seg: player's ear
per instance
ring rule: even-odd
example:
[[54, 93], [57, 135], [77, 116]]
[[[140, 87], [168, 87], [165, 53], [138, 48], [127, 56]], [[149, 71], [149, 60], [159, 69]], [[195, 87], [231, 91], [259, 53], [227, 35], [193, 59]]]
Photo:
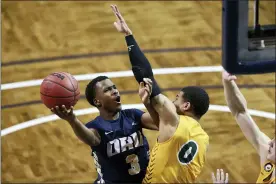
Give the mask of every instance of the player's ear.
[[97, 108], [98, 106], [98, 108], [101, 107], [101, 104], [99, 100], [95, 99], [93, 101]]
[[183, 106], [181, 107], [183, 111], [189, 111], [191, 109], [191, 105], [190, 102], [185, 102], [181, 105]]

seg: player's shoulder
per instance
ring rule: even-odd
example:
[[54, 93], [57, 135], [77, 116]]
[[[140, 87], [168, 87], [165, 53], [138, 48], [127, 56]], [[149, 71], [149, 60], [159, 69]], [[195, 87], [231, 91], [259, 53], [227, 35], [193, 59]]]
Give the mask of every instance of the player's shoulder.
[[188, 116], [180, 116], [180, 120], [178, 128], [182, 130], [180, 131], [186, 131], [185, 135], [192, 137], [206, 137], [204, 138], [209, 139], [209, 137], [207, 133], [205, 131], [201, 126], [199, 122], [196, 120]]
[[93, 129], [91, 128], [96, 129], [99, 123], [100, 123], [100, 119], [101, 119], [98, 115], [96, 118], [92, 120], [85, 124], [86, 127], [91, 129]]
[[144, 112], [138, 109], [132, 108], [128, 109], [125, 109], [121, 111], [122, 114], [126, 116], [132, 116], [130, 117], [141, 116], [143, 113], [144, 115]]
[[180, 115], [179, 120], [179, 124], [181, 127], [185, 127], [187, 129], [193, 129], [191, 128], [196, 127], [200, 126], [199, 122], [194, 119], [193, 118], [188, 116]]
[[122, 112], [127, 113], [131, 113], [142, 112], [144, 112], [139, 109], [134, 108], [130, 108], [128, 109], [123, 109]]
[[187, 116], [185, 116], [181, 115], [179, 119], [179, 123], [183, 124], [181, 125], [184, 126], [190, 129], [197, 129], [202, 130], [204, 131], [201, 125], [198, 121], [191, 117]]

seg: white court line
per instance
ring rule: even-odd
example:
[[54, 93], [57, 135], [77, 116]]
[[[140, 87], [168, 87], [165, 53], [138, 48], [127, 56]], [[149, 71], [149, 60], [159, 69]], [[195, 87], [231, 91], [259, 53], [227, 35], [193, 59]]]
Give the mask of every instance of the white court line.
[[[190, 73], [211, 72], [221, 72], [223, 68], [221, 67], [223, 66], [199, 66], [195, 67], [185, 67], [165, 68], [153, 69], [153, 73], [156, 75], [177, 74], [186, 73]], [[91, 80], [96, 77], [102, 75], [106, 76], [110, 78], [128, 77], [133, 76], [133, 73], [130, 69], [126, 71], [108, 72], [79, 75], [74, 75], [74, 76], [78, 81]], [[35, 86], [40, 86], [43, 80], [44, 79], [40, 79], [36, 80], [33, 80], [17, 82], [4, 84], [1, 85], [1, 90], [5, 90], [19, 88]]]
[[[2, 130], [1, 133], [1, 137], [12, 133], [26, 128], [41, 124], [46, 123], [60, 119], [58, 116], [54, 115], [50, 115], [48, 116], [47, 116], [35, 119], [18, 124], [7, 128]], [[272, 119], [276, 120], [275, 119], [275, 114], [267, 112], [255, 110], [248, 109], [250, 110], [248, 110], [251, 115], [256, 116]], [[93, 114], [98, 112], [98, 109], [96, 108], [89, 108], [85, 109], [75, 110], [74, 112], [77, 116], [89, 114]], [[215, 105], [210, 105], [209, 110], [216, 111], [226, 112], [230, 112], [229, 108], [227, 106]], [[128, 104], [121, 107], [124, 109], [136, 108], [139, 109], [145, 109], [144, 105], [142, 104]]]

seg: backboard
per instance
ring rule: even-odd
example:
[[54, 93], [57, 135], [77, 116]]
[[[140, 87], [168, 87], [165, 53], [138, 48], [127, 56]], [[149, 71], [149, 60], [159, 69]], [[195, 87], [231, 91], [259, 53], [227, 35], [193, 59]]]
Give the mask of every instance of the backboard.
[[255, 6], [254, 26], [250, 27], [248, 24], [249, 16], [249, 0], [223, 0], [222, 19], [222, 65], [229, 73], [234, 74], [251, 74], [270, 73], [276, 71], [275, 47], [276, 33], [276, 27], [275, 23], [270, 25], [259, 25], [259, 0], [254, 0]]

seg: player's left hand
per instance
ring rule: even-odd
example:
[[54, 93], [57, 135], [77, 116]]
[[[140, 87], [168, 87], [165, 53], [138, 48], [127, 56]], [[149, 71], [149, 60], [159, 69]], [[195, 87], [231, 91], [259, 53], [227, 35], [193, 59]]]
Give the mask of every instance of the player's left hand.
[[228, 71], [223, 70], [222, 75], [223, 79], [227, 81], [237, 80], [236, 79], [238, 78], [234, 75], [232, 75], [227, 72]]
[[212, 177], [213, 183], [219, 184], [223, 184], [228, 183], [228, 173], [224, 174], [224, 173], [223, 169], [217, 169], [216, 177], [214, 173], [212, 173]]
[[142, 79], [144, 80], [144, 82], [140, 82], [139, 91], [139, 95], [141, 99], [144, 104], [148, 104], [150, 103], [150, 99], [149, 98], [152, 92], [152, 83], [151, 79], [147, 78]]
[[125, 33], [126, 37], [127, 36], [132, 34], [132, 31], [131, 31], [126, 23], [126, 22], [123, 17], [119, 11], [119, 8], [118, 10], [117, 5], [111, 5], [111, 7], [117, 19], [116, 23], [115, 21], [114, 24], [115, 28], [119, 31], [117, 32]]

